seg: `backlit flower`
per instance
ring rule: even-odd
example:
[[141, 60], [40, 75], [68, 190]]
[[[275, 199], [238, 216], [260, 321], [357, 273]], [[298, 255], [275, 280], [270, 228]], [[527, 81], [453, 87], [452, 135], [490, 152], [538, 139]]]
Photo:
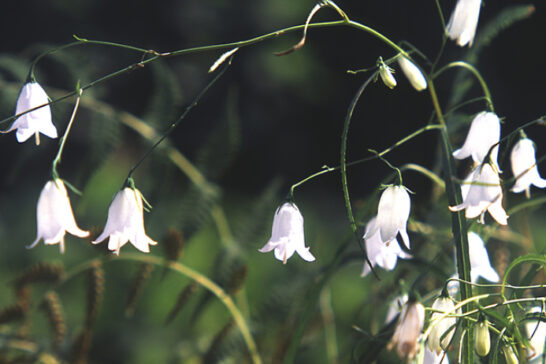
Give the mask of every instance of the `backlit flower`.
[[408, 249], [410, 249], [410, 242], [406, 228], [411, 206], [410, 196], [404, 186], [389, 186], [382, 193], [378, 206], [378, 212], [375, 226], [364, 234], [365, 239], [376, 234], [378, 230], [382, 243], [388, 243], [395, 239], [399, 232], [403, 241]]
[[481, 5], [481, 0], [458, 0], [455, 8], [446, 27], [447, 34], [451, 40], [456, 40], [457, 45], [464, 46], [467, 44], [472, 45], [476, 31]]
[[[369, 233], [375, 226], [377, 219], [375, 217], [366, 224], [365, 241], [366, 249], [368, 258], [373, 266], [377, 265], [386, 270], [391, 270], [395, 268], [398, 257], [405, 259], [411, 258], [411, 256], [403, 251], [401, 249], [396, 238], [388, 243], [383, 243], [378, 230], [373, 235], [369, 235]], [[365, 262], [361, 276], [366, 276], [371, 270], [367, 262]]]
[[[491, 147], [499, 142], [500, 136], [500, 121], [497, 115], [491, 112], [481, 112], [475, 116], [472, 122], [463, 146], [459, 149], [453, 152], [453, 156], [458, 159], [464, 159], [471, 156], [475, 163], [482, 163], [488, 152]], [[498, 144], [491, 151], [490, 157], [497, 169]]]
[[518, 193], [525, 191], [527, 197], [530, 198], [530, 188], [531, 184], [541, 188], [546, 188], [546, 180], [540, 177], [536, 164], [536, 161], [534, 144], [529, 138], [521, 138], [514, 146], [511, 152], [511, 163], [513, 174], [516, 179], [515, 185], [512, 187], [511, 192]]
[[456, 323], [456, 318], [447, 316], [443, 318], [437, 319], [447, 312], [451, 314], [455, 314], [454, 303], [450, 298], [445, 296], [440, 296], [433, 303], [432, 308], [440, 312], [433, 312], [431, 316], [431, 325], [433, 325], [429, 335], [427, 344], [429, 349], [437, 354], [441, 353], [444, 350], [446, 350], [454, 334], [455, 330], [454, 326]]
[[387, 346], [388, 351], [395, 348], [399, 357], [404, 360], [414, 358], [418, 350], [418, 341], [424, 322], [424, 309], [423, 305], [417, 302], [409, 302], [404, 305], [398, 319], [393, 336]]
[[290, 202], [286, 202], [277, 209], [274, 216], [272, 228], [272, 235], [269, 241], [259, 251], [265, 253], [274, 250], [274, 254], [276, 258], [284, 263], [296, 252], [305, 260], [310, 262], [316, 259], [309, 251], [309, 247], [305, 247], [303, 217], [296, 205]]
[[[52, 121], [50, 106], [47, 105], [20, 116], [16, 119], [8, 130], [4, 131], [4, 133], [10, 132], [16, 129], [16, 138], [19, 143], [24, 142], [34, 135], [36, 136], [36, 144], [39, 144], [39, 132], [51, 138], [57, 138], [57, 131]], [[31, 82], [24, 85], [17, 100], [16, 107], [16, 115], [39, 106], [50, 103], [48, 97], [43, 88], [37, 82]]]
[[484, 224], [484, 215], [487, 210], [491, 215], [499, 224], [506, 225], [508, 216], [505, 211], [502, 205], [502, 201], [503, 195], [499, 177], [490, 165], [486, 163], [475, 168], [465, 180], [461, 187], [463, 202], [456, 206], [449, 206], [450, 211], [458, 211], [466, 209], [465, 214], [467, 218], [474, 218], [480, 216], [479, 222]]
[[36, 239], [31, 245], [26, 247], [29, 249], [35, 247], [42, 238], [46, 245], [52, 245], [60, 243], [60, 250], [63, 254], [65, 249], [64, 242], [64, 237], [66, 232], [81, 238], [89, 236], [89, 232], [81, 230], [76, 223], [64, 183], [59, 179], [55, 179], [47, 182], [41, 192], [37, 206], [37, 235]]
[[139, 190], [127, 187], [117, 192], [109, 208], [107, 221], [104, 230], [96, 240], [91, 242], [96, 245], [109, 237], [108, 249], [118, 255], [121, 247], [129, 241], [135, 247], [139, 250], [146, 253], [150, 252], [149, 245], [155, 245], [158, 243], [146, 235], [144, 227], [142, 195]]
[[402, 55], [398, 56], [398, 62], [403, 72], [412, 85], [417, 91], [421, 91], [427, 88], [427, 82], [424, 76], [417, 66], [411, 61]]

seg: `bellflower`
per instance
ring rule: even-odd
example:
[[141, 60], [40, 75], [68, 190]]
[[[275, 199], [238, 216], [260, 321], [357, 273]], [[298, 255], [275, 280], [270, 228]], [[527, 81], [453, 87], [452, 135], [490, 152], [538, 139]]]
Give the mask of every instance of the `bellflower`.
[[[491, 112], [481, 112], [475, 116], [472, 122], [463, 146], [459, 149], [453, 152], [453, 156], [457, 159], [464, 159], [471, 156], [475, 163], [482, 163], [488, 152], [491, 147], [499, 142], [500, 138], [500, 121], [497, 115]], [[497, 158], [498, 154], [498, 144], [491, 151], [490, 157], [496, 167], [498, 168]]]
[[[429, 349], [437, 354], [439, 354], [448, 347], [455, 332], [455, 328], [451, 326], [456, 325], [456, 318], [447, 316], [438, 320], [438, 317], [442, 316], [445, 312], [455, 313], [454, 304], [450, 298], [446, 296], [440, 296], [433, 303], [432, 308], [441, 312], [433, 312], [431, 316], [431, 325], [434, 325], [430, 332], [427, 344]], [[445, 334], [444, 339], [440, 338]]]
[[379, 74], [384, 84], [391, 89], [393, 89], [397, 84], [397, 82], [392, 72], [394, 72], [390, 67], [383, 63], [383, 62], [380, 58], [379, 69]]
[[446, 27], [447, 34], [451, 40], [456, 40], [457, 45], [462, 46], [468, 45], [472, 46], [473, 41], [476, 31], [481, 5], [481, 0], [458, 0], [455, 8]]
[[383, 192], [380, 198], [376, 223], [364, 236], [365, 240], [379, 232], [382, 243], [388, 243], [395, 239], [399, 232], [403, 241], [408, 249], [410, 249], [410, 242], [406, 227], [410, 211], [411, 203], [409, 195], [404, 186], [388, 186]]
[[[39, 132], [51, 138], [57, 138], [57, 131], [52, 121], [50, 106], [48, 105], [37, 109], [20, 116], [16, 119], [8, 130], [4, 131], [4, 133], [10, 132], [16, 130], [16, 137], [18, 142], [21, 143], [29, 139], [32, 135], [36, 135], [36, 143], [39, 144]], [[31, 82], [24, 85], [17, 100], [16, 107], [16, 115], [39, 106], [50, 103], [48, 97], [42, 86], [35, 82]]]
[[108, 249], [118, 255], [122, 246], [129, 242], [139, 250], [146, 253], [150, 252], [149, 245], [155, 245], [158, 243], [146, 235], [144, 227], [142, 195], [139, 190], [135, 188], [126, 187], [117, 192], [109, 208], [107, 221], [104, 230], [96, 240], [92, 241], [93, 244], [97, 244], [109, 237]]
[[[396, 265], [398, 257], [405, 259], [411, 258], [411, 256], [403, 251], [401, 249], [396, 238], [390, 242], [386, 243], [383, 243], [380, 236], [379, 231], [376, 231], [372, 236], [368, 233], [374, 229], [377, 219], [375, 216], [374, 218], [370, 220], [366, 226], [365, 241], [368, 258], [373, 266], [377, 265], [389, 271], [394, 269]], [[371, 270], [367, 262], [365, 262], [361, 276], [366, 276]]]
[[463, 202], [456, 206], [449, 206], [450, 211], [458, 211], [466, 209], [466, 218], [474, 218], [480, 216], [479, 222], [483, 224], [485, 211], [488, 211], [497, 222], [502, 225], [507, 225], [507, 220], [508, 216], [505, 211], [502, 205], [502, 201], [503, 195], [499, 177], [490, 165], [486, 163], [475, 168], [465, 180], [461, 187]]
[[427, 88], [427, 82], [424, 76], [417, 66], [411, 61], [402, 55], [398, 56], [398, 62], [403, 72], [412, 85], [417, 91], [421, 91]]
[[512, 187], [511, 192], [518, 193], [525, 191], [527, 198], [530, 198], [530, 188], [531, 184], [541, 188], [546, 188], [546, 180], [542, 178], [539, 174], [536, 163], [534, 143], [529, 138], [521, 138], [514, 146], [511, 152], [511, 163], [513, 174], [516, 179], [515, 185]]
[[305, 246], [304, 234], [303, 217], [296, 205], [291, 202], [286, 202], [277, 209], [274, 216], [272, 228], [272, 235], [269, 241], [258, 251], [265, 253], [274, 250], [275, 258], [286, 264], [287, 261], [296, 251], [304, 261], [314, 261], [315, 257], [310, 253], [309, 248]]
[[[529, 362], [535, 364], [542, 363], [545, 356], [546, 334], [546, 323], [542, 321], [528, 321], [525, 325], [529, 340], [533, 348], [532, 353], [530, 351]], [[530, 312], [537, 314], [541, 313], [543, 318], [545, 314], [542, 311], [541, 307], [533, 307]]]
[[492, 282], [499, 282], [500, 279], [498, 274], [491, 265], [487, 250], [484, 242], [480, 236], [474, 232], [468, 232], [468, 240], [471, 271], [471, 279], [473, 283], [477, 282], [479, 277], [482, 277], [486, 280]]
[[35, 247], [42, 238], [46, 245], [60, 244], [60, 252], [64, 253], [65, 248], [64, 241], [64, 237], [66, 232], [81, 238], [89, 236], [89, 232], [81, 230], [76, 223], [64, 183], [59, 179], [55, 179], [47, 182], [41, 192], [37, 206], [37, 235], [36, 240], [30, 245], [26, 247], [29, 249]]
[[388, 311], [385, 320], [385, 324], [387, 324], [391, 322], [402, 309], [407, 302], [408, 300], [408, 296], [409, 295], [405, 294], [396, 297], [390, 302]]
[[414, 358], [418, 350], [418, 340], [423, 327], [425, 314], [423, 305], [417, 302], [409, 302], [404, 305], [398, 319], [393, 336], [387, 346], [388, 351], [396, 348], [398, 356], [402, 359], [410, 359]]

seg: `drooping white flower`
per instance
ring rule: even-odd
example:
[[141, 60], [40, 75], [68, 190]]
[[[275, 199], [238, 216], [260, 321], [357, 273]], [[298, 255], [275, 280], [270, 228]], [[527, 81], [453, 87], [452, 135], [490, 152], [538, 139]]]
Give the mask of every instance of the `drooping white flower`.
[[[50, 105], [45, 106], [22, 115], [15, 120], [9, 129], [2, 133], [10, 132], [16, 130], [16, 137], [18, 142], [21, 143], [29, 139], [32, 135], [36, 135], [36, 143], [39, 144], [39, 132], [51, 138], [57, 138], [57, 131], [52, 121]], [[42, 87], [37, 82], [31, 82], [24, 85], [17, 100], [16, 107], [16, 115], [44, 104], [48, 104], [49, 100], [47, 95]]]
[[446, 27], [447, 34], [451, 40], [456, 40], [457, 45], [462, 46], [468, 45], [472, 46], [473, 41], [476, 31], [481, 5], [481, 0], [458, 0], [455, 8]]
[[409, 302], [404, 305], [398, 319], [393, 336], [387, 346], [388, 351], [396, 348], [397, 353], [400, 358], [405, 360], [414, 358], [418, 350], [418, 340], [423, 327], [425, 314], [423, 305], [417, 302]]
[[93, 244], [97, 244], [109, 237], [108, 249], [118, 255], [121, 247], [129, 241], [135, 247], [139, 250], [146, 253], [150, 252], [149, 245], [155, 245], [158, 243], [146, 235], [144, 225], [142, 196], [139, 190], [135, 188], [126, 187], [117, 192], [109, 208], [107, 221], [104, 230], [96, 240], [92, 241]]
[[456, 206], [449, 206], [450, 211], [458, 211], [466, 209], [465, 214], [467, 218], [474, 218], [480, 216], [479, 222], [484, 224], [484, 215], [487, 210], [491, 215], [499, 224], [506, 225], [508, 216], [505, 211], [502, 205], [503, 194], [498, 175], [488, 163], [486, 163], [475, 168], [465, 180], [461, 187], [463, 202]]
[[[491, 112], [481, 112], [475, 116], [472, 122], [463, 146], [459, 149], [453, 152], [453, 156], [458, 159], [464, 159], [471, 156], [475, 163], [482, 163], [488, 152], [491, 147], [499, 142], [500, 138], [500, 121], [497, 115]], [[494, 164], [498, 168], [498, 164], [497, 160], [498, 154], [498, 144], [491, 151], [490, 157]]]
[[273, 221], [272, 230], [272, 235], [269, 241], [259, 251], [265, 253], [274, 250], [275, 258], [286, 264], [287, 261], [296, 251], [304, 261], [314, 261], [315, 257], [310, 253], [309, 248], [305, 246], [303, 217], [296, 205], [291, 202], [286, 202], [276, 210]]
[[417, 66], [411, 61], [402, 55], [398, 56], [398, 62], [403, 72], [412, 85], [417, 91], [421, 91], [427, 88], [427, 82], [424, 76]]
[[530, 198], [530, 188], [531, 184], [541, 188], [546, 188], [546, 180], [542, 178], [539, 174], [536, 164], [535, 149], [534, 144], [529, 138], [521, 138], [514, 146], [511, 152], [511, 163], [513, 174], [516, 179], [515, 185], [512, 187], [511, 192], [518, 193], [525, 191], [527, 197]]
[[[429, 349], [437, 354], [440, 353], [447, 348], [456, 330], [452, 326], [456, 324], [456, 318], [447, 316], [443, 318], [439, 319], [438, 318], [447, 312], [451, 314], [455, 314], [454, 303], [450, 298], [445, 296], [440, 296], [433, 303], [432, 308], [441, 312], [433, 312], [431, 316], [431, 325], [434, 325], [430, 332], [427, 343]], [[444, 339], [440, 338], [445, 334]]]
[[60, 250], [63, 254], [65, 249], [64, 242], [64, 237], [66, 232], [81, 238], [89, 236], [89, 232], [81, 230], [77, 225], [74, 217], [67, 191], [62, 180], [56, 179], [47, 182], [41, 192], [37, 206], [37, 235], [36, 240], [30, 245], [26, 247], [29, 249], [35, 247], [42, 238], [46, 245], [60, 244]]
[[[546, 323], [542, 321], [528, 321], [525, 326], [531, 344], [534, 350], [529, 350], [529, 363], [534, 364], [543, 363], [544, 358], [546, 355], [545, 351], [546, 339]], [[533, 307], [530, 311], [530, 313], [540, 314], [544, 317], [545, 315], [541, 307]]]
[[[369, 236], [369, 233], [374, 227], [377, 221], [376, 216], [367, 223], [364, 236], [367, 254], [369, 260], [373, 267], [377, 265], [386, 270], [393, 270], [396, 265], [398, 257], [406, 260], [412, 257], [408, 254], [401, 249], [396, 238], [388, 243], [383, 243], [380, 236], [379, 231], [376, 230], [375, 234]], [[365, 262], [361, 276], [366, 276], [371, 270], [367, 262]]]
[[482, 319], [478, 321], [475, 330], [475, 340], [474, 347], [479, 356], [485, 357], [489, 354], [491, 345], [491, 341], [488, 324], [487, 320]]
[[[468, 232], [468, 238], [469, 252], [471, 271], [471, 283], [477, 283], [478, 279], [481, 277], [490, 282], [494, 283], [499, 282], [500, 278], [498, 274], [491, 265], [488, 253], [483, 240], [476, 232]], [[459, 288], [459, 282], [453, 280], [448, 283], [448, 290], [451, 296], [455, 296]], [[459, 278], [458, 274], [454, 274], [451, 278]]]
[[436, 353], [432, 351], [427, 347], [425, 347], [424, 357], [423, 360], [422, 364], [449, 364], [449, 360], [447, 356], [444, 352]]
[[499, 282], [500, 278], [498, 274], [491, 265], [488, 253], [483, 240], [476, 232], [468, 232], [468, 237], [469, 251], [471, 270], [471, 279], [473, 283], [477, 283], [479, 276], [490, 282]]
[[376, 234], [378, 230], [382, 243], [388, 243], [395, 239], [399, 232], [403, 241], [408, 249], [410, 249], [410, 242], [406, 227], [409, 216], [411, 205], [410, 197], [404, 186], [388, 186], [383, 192], [380, 198], [376, 223], [364, 236], [365, 239]]

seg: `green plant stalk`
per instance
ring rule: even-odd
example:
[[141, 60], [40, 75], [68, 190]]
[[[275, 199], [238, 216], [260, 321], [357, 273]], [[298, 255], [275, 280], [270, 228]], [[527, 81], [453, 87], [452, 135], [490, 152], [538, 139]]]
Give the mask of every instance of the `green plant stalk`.
[[431, 78], [435, 79], [438, 76], [445, 71], [449, 69], [458, 67], [466, 69], [474, 75], [478, 81], [483, 91], [484, 95], [486, 99], [488, 109], [492, 112], [494, 112], [494, 109], [491, 94], [486, 82], [478, 70], [474, 66], [469, 63], [462, 61], [456, 61], [448, 64], [443, 67], [433, 74]]
[[[462, 201], [462, 197], [460, 187], [456, 186], [452, 178], [455, 174], [454, 161], [452, 154], [452, 149], [449, 139], [446, 125], [432, 78], [428, 77], [428, 87], [432, 102], [439, 122], [443, 127], [442, 136], [444, 179], [449, 206], [454, 206], [459, 205]], [[452, 220], [452, 231], [456, 249], [457, 271], [460, 278], [465, 281], [471, 281], [467, 226], [466, 223], [465, 211], [451, 212]], [[462, 364], [473, 364], [473, 337], [474, 335], [469, 323], [465, 321], [463, 324], [463, 330], [466, 330], [466, 334], [462, 340], [463, 344], [462, 351]], [[468, 284], [460, 284], [460, 288], [461, 300], [464, 301], [472, 297], [472, 286]], [[470, 305], [463, 305], [462, 310], [464, 314], [471, 309]]]
[[59, 178], [57, 170], [57, 165], [60, 163], [62, 154], [67, 138], [72, 126], [76, 114], [79, 107], [80, 101], [82, 95], [81, 90], [78, 94], [72, 114], [63, 136], [61, 139], [60, 146], [56, 156], [52, 163], [52, 178], [55, 180]]
[[355, 95], [348, 108], [343, 128], [340, 155], [340, 167], [341, 179], [345, 205], [351, 228], [358, 245], [365, 257], [366, 261], [374, 275], [379, 279], [370, 261], [361, 241], [357, 228], [355, 219], [352, 210], [348, 188], [347, 175], [346, 155], [347, 149], [347, 142], [350, 123], [355, 107], [362, 94], [371, 81], [377, 78], [379, 71], [375, 71], [361, 86]]

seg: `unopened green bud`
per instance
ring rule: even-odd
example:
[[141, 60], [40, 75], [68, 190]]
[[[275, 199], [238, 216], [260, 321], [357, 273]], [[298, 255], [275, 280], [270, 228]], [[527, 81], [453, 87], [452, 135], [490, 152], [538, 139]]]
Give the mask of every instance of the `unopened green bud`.
[[519, 361], [516, 355], [511, 346], [503, 346], [503, 348], [502, 348], [506, 363], [509, 364], [517, 364], [520, 362]]
[[479, 356], [485, 356], [489, 354], [490, 348], [490, 337], [489, 330], [487, 325], [487, 321], [479, 321], [476, 327], [475, 338], [475, 349]]
[[393, 89], [397, 84], [396, 80], [392, 74], [393, 70], [383, 62], [383, 60], [380, 56], [377, 62], [377, 66], [379, 67], [379, 74], [384, 84], [391, 89]]

